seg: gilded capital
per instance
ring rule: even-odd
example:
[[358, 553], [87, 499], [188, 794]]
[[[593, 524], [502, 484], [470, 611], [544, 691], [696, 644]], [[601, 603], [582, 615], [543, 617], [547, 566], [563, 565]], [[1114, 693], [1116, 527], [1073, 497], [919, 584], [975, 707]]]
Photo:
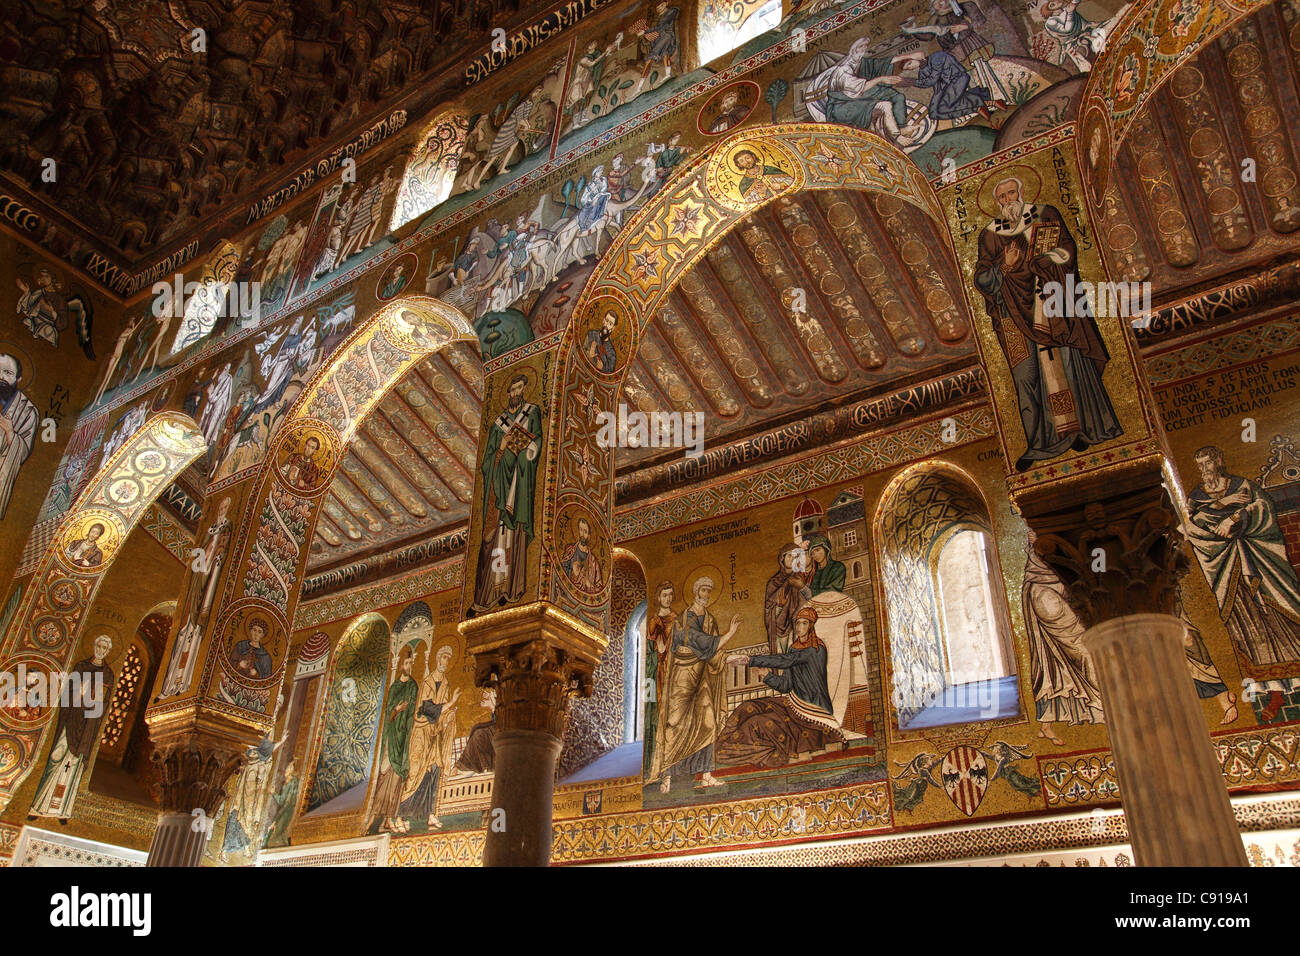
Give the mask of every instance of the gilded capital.
[[155, 747], [151, 758], [157, 777], [154, 787], [162, 812], [192, 813], [196, 809], [201, 809], [210, 817], [216, 813], [227, 796], [226, 785], [242, 766], [247, 748], [232, 741], [207, 738], [197, 736], [172, 738]]
[[497, 689], [497, 721], [499, 730], [536, 730], [563, 737], [569, 698], [591, 696], [593, 671], [608, 643], [605, 637], [589, 625], [542, 601], [479, 617], [460, 623], [459, 628], [466, 641], [466, 649], [476, 660], [475, 685]]
[[146, 717], [153, 749], [151, 759], [155, 773], [154, 786], [160, 809], [166, 812], [192, 813], [197, 808], [210, 815], [214, 814], [226, 797], [225, 786], [244, 763], [249, 749], [256, 745], [266, 731], [262, 728], [200, 707], [188, 706], [182, 709], [163, 714], [151, 714]]
[[1088, 627], [1119, 617], [1135, 614], [1176, 614], [1179, 603], [1179, 580], [1190, 568], [1177, 510], [1166, 488], [1158, 483], [1136, 488], [1106, 484], [1092, 487], [1079, 497], [1085, 502], [1065, 510], [1028, 518], [1034, 550], [1055, 570], [1066, 587], [1068, 599], [1082, 622]]

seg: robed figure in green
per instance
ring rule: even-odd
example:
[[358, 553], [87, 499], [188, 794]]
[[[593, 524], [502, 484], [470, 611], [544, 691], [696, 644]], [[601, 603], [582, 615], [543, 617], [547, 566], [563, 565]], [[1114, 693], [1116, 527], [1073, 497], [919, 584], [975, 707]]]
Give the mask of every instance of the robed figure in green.
[[537, 467], [542, 438], [541, 408], [523, 398], [528, 378], [521, 374], [512, 379], [507, 388], [507, 405], [490, 426], [480, 466], [482, 494], [482, 541], [477, 563], [473, 604], [482, 610], [522, 598], [527, 586], [527, 548], [534, 535], [533, 509]]
[[414, 658], [412, 650], [408, 645], [400, 651], [397, 677], [389, 688], [383, 711], [380, 770], [372, 811], [372, 823], [379, 823], [380, 831], [403, 832], [402, 824], [397, 817], [405, 782], [410, 770], [410, 744], [418, 694], [418, 685], [411, 675]]
[[813, 572], [809, 584], [810, 595], [814, 597], [825, 592], [842, 593], [846, 582], [846, 568], [842, 561], [834, 560], [831, 543], [824, 534], [812, 534], [807, 537], [807, 549]]
[[300, 783], [296, 771], [296, 763], [291, 760], [286, 770], [286, 776], [280, 789], [273, 797], [276, 807], [271, 827], [264, 844], [267, 847], [276, 847], [288, 844], [288, 830], [297, 806]]

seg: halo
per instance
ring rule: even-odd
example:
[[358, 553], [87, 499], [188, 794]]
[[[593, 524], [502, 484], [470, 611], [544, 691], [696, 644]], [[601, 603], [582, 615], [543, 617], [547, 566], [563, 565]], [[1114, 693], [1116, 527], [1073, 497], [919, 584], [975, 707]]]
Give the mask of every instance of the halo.
[[725, 578], [720, 568], [711, 564], [705, 564], [699, 566], [684, 577], [680, 594], [686, 605], [690, 605], [694, 600], [694, 586], [699, 579], [706, 576], [712, 579], [714, 586], [713, 597], [706, 606], [711, 606], [716, 602]]
[[0, 353], [8, 353], [15, 356], [22, 366], [22, 372], [15, 384], [17, 390], [23, 390], [32, 386], [35, 381], [35, 365], [27, 352], [15, 343], [9, 340], [0, 340]]
[[511, 373], [501, 391], [502, 406], [504, 409], [508, 390], [509, 382], [520, 376], [525, 377], [525, 400], [528, 400], [528, 396], [534, 393], [534, 389], [537, 383], [538, 373], [531, 366], [526, 366], [516, 369], [510, 369]]
[[[81, 573], [97, 573], [111, 564], [125, 536], [120, 517], [114, 512], [102, 507], [94, 507], [77, 511], [60, 530], [56, 538], [55, 552], [65, 564], [73, 567], [74, 571]], [[74, 566], [66, 552], [74, 542], [86, 538], [91, 527], [96, 524], [103, 525], [103, 532], [96, 544], [102, 555], [101, 563], [88, 567]]]
[[129, 650], [131, 642], [123, 638], [119, 629], [110, 624], [96, 622], [85, 627], [80, 642], [80, 650], [87, 656], [92, 656], [95, 640], [102, 635], [107, 636], [112, 642], [112, 646], [106, 660], [112, 662], [118, 660]]
[[978, 206], [981, 212], [990, 219], [1000, 218], [1001, 212], [992, 195], [997, 184], [1009, 178], [1018, 178], [1023, 185], [1022, 198], [1026, 203], [1038, 203], [1042, 185], [1041, 175], [1031, 167], [1023, 164], [1014, 164], [999, 169], [995, 174], [989, 176], [979, 188], [978, 199]]

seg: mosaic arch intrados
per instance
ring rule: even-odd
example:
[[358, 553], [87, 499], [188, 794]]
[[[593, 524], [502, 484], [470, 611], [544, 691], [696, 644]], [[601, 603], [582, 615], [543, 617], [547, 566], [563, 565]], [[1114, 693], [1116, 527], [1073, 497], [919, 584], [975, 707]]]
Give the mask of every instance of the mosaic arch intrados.
[[1090, 208], [1095, 214], [1101, 207], [1110, 169], [1134, 120], [1149, 98], [1187, 61], [1239, 21], [1274, 2], [1270, 0], [1142, 0], [1132, 6], [1107, 41], [1107, 45], [1090, 72], [1079, 101], [1079, 135], [1076, 140], [1078, 165]]
[[[558, 562], [546, 552], [562, 545], [553, 539], [563, 513], [568, 521], [587, 518], [608, 567], [613, 488], [613, 449], [601, 449], [596, 442], [596, 410], [616, 408], [624, 377], [646, 328], [667, 296], [698, 261], [752, 213], [783, 197], [811, 190], [856, 189], [890, 195], [919, 209], [935, 222], [950, 261], [956, 262], [952, 237], [934, 188], [907, 154], [874, 134], [834, 124], [786, 124], [745, 129], [707, 148], [682, 167], [620, 233], [601, 259], [580, 297], [559, 348], [552, 406], [562, 412], [553, 416], [547, 448], [547, 474], [541, 538], [544, 552], [538, 593], [593, 621], [607, 622], [610, 590], [608, 575], [601, 595], [579, 593], [551, 570]], [[589, 332], [599, 329], [611, 311], [615, 318], [615, 356], [599, 367], [584, 355], [583, 344]], [[575, 461], [598, 461], [597, 475], [574, 466]]]
[[[348, 445], [366, 418], [403, 376], [426, 358], [454, 342], [477, 343], [471, 324], [459, 310], [430, 296], [412, 294], [381, 307], [340, 346], [298, 397], [254, 476], [233, 553], [233, 573], [225, 583], [198, 686], [206, 704], [268, 729], [273, 719], [276, 693], [283, 679], [288, 658], [288, 642], [310, 544], [323, 501]], [[249, 678], [236, 675], [219, 648], [233, 647], [257, 618], [270, 627], [265, 640], [272, 664], [270, 676]], [[168, 712], [192, 706], [195, 692], [191, 689], [152, 712]]]
[[[0, 647], [0, 671], [16, 675], [20, 664], [28, 675], [38, 670], [46, 675], [69, 670], [82, 640], [86, 612], [93, 604], [99, 587], [125, 541], [163, 490], [207, 449], [196, 423], [182, 412], [166, 411], [154, 415], [105, 462], [64, 518], [41, 559], [19, 609]], [[33, 767], [43, 733], [50, 725], [58, 707], [0, 708], [0, 808], [6, 805]]]

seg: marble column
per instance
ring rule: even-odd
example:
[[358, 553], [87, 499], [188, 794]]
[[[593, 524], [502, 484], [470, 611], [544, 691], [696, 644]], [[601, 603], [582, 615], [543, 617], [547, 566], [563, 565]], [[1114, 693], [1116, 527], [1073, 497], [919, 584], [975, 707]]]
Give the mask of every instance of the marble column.
[[156, 742], [152, 758], [157, 777], [155, 789], [161, 809], [146, 863], [149, 867], [183, 867], [200, 865], [205, 847], [211, 834], [212, 822], [227, 795], [225, 787], [241, 767], [247, 745], [198, 733], [187, 733]]
[[1102, 691], [1112, 751], [1120, 779], [1121, 797], [1137, 862], [1144, 866], [1248, 866], [1220, 767], [1215, 757], [1205, 721], [1187, 666], [1182, 620], [1171, 615], [1146, 613], [1114, 617], [1090, 627], [1081, 638], [1094, 663]]
[[1184, 624], [1175, 612], [1180, 606], [1179, 581], [1191, 565], [1179, 527], [1179, 513], [1157, 472], [1125, 476], [1122, 472], [1074, 490], [1075, 504], [1025, 516], [1036, 533], [1035, 550], [1059, 573], [1075, 611], [1087, 629], [1082, 640], [1098, 674], [1123, 807], [1138, 866], [1246, 866], [1247, 860], [1222, 773], [1214, 755], [1208, 726], [1188, 670], [1183, 642]]
[[494, 775], [491, 810], [486, 820], [485, 866], [548, 866], [552, 843], [553, 788], [570, 698], [591, 694], [591, 674], [608, 642], [596, 630], [544, 602], [476, 617], [459, 625], [469, 652], [476, 660], [476, 685], [497, 690]]

